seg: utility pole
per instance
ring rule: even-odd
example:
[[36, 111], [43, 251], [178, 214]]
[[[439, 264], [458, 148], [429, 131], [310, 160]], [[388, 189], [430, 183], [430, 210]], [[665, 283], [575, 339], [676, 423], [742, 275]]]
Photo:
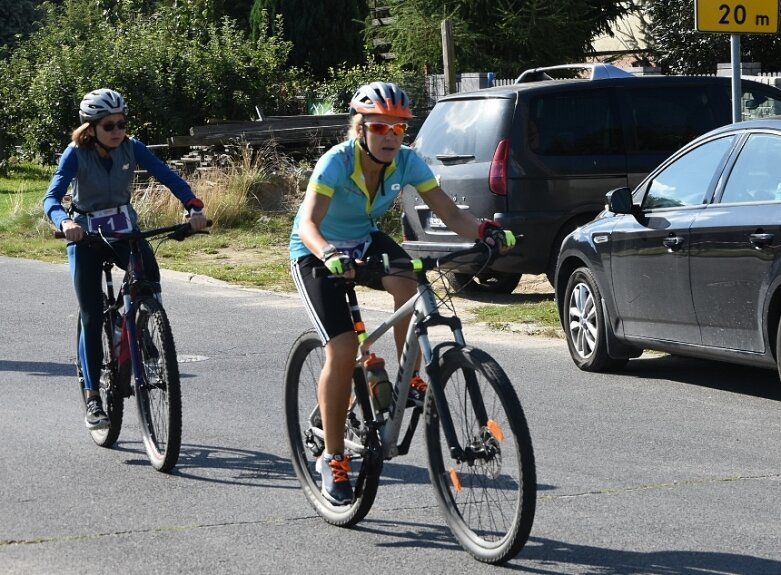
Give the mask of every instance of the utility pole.
[[442, 21], [441, 26], [443, 61], [444, 76], [446, 83], [446, 94], [450, 94], [456, 92], [455, 68], [454, 47], [453, 43], [452, 22], [446, 19]]

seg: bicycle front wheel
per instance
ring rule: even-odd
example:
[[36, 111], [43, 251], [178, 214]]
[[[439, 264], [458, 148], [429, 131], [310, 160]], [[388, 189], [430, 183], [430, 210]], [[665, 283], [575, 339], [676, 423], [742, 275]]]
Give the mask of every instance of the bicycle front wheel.
[[[90, 430], [90, 434], [94, 442], [99, 446], [109, 448], [113, 446], [119, 437], [123, 420], [124, 397], [119, 387], [118, 364], [113, 347], [113, 314], [105, 313], [101, 333], [103, 356], [99, 378], [99, 391], [103, 405], [111, 425], [107, 429]], [[77, 343], [76, 366], [82, 408], [84, 413], [86, 412], [86, 399], [84, 393], [83, 367], [78, 349], [81, 336], [81, 315], [79, 312], [77, 327]], [[104, 293], [103, 297], [105, 310], [107, 300]]]
[[136, 386], [135, 395], [145, 451], [154, 468], [162, 472], [169, 472], [178, 461], [181, 443], [182, 415], [180, 381], [175, 347], [170, 325], [164, 310], [158, 301], [152, 296], [146, 296], [139, 301], [136, 317], [136, 344], [139, 350], [141, 369], [140, 378], [136, 378]]
[[350, 480], [356, 494], [351, 505], [333, 506], [321, 493], [316, 463], [324, 449], [322, 426], [319, 414], [317, 389], [325, 357], [322, 341], [313, 330], [308, 330], [297, 339], [288, 356], [285, 371], [285, 403], [286, 425], [291, 454], [292, 464], [308, 501], [319, 515], [330, 524], [345, 527], [353, 525], [365, 517], [373, 504], [377, 491], [383, 459], [377, 455], [376, 442], [376, 431], [369, 431], [364, 414], [372, 413], [367, 393], [356, 392], [347, 413], [345, 430], [346, 452], [351, 458]]
[[531, 438], [520, 402], [507, 376], [494, 359], [481, 350], [466, 347], [449, 349], [442, 357], [439, 364], [442, 386], [459, 445], [466, 453], [461, 459], [454, 458], [444, 435], [432, 391], [427, 394], [424, 409], [430, 475], [439, 504], [452, 531], [462, 546], [478, 560], [495, 565], [516, 556], [528, 539], [534, 518], [536, 501], [536, 472]]

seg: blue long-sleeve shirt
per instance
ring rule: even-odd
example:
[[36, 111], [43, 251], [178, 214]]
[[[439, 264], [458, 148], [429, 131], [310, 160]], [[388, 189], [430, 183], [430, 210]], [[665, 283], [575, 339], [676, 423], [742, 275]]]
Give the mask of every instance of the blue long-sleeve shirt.
[[[141, 142], [134, 138], [128, 138], [105, 158], [100, 157], [96, 150], [69, 145], [62, 155], [43, 200], [44, 213], [59, 230], [64, 219], [72, 218], [82, 225], [84, 213], [129, 204], [134, 175], [137, 166], [146, 170], [157, 180], [164, 185], [186, 206], [187, 202], [195, 197], [189, 185], [175, 172], [157, 157]], [[68, 214], [61, 202], [73, 182], [72, 203], [77, 211], [73, 214]], [[131, 220], [135, 227], [137, 215], [130, 205]]]

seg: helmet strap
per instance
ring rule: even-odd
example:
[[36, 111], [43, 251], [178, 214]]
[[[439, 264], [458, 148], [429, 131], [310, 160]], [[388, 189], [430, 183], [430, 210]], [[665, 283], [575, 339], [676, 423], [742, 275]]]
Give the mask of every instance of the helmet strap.
[[360, 147], [364, 150], [372, 161], [376, 163], [380, 164], [384, 167], [390, 166], [392, 162], [384, 162], [376, 157], [369, 149], [367, 141], [365, 124], [366, 123], [362, 122], [362, 134], [361, 138], [359, 142]]

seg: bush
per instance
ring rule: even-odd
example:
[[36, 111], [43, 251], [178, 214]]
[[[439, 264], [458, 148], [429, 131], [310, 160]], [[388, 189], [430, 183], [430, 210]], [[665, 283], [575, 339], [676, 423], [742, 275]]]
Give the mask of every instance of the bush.
[[224, 19], [218, 24], [208, 22], [188, 3], [174, 7], [161, 7], [151, 16], [137, 11], [133, 2], [122, 3], [109, 15], [104, 14], [96, 2], [66, 0], [62, 5], [46, 4], [48, 13], [43, 26], [15, 50], [9, 59], [0, 61], [0, 72], [5, 80], [0, 86], [0, 134], [4, 135], [6, 149], [19, 145], [30, 155], [50, 164], [69, 141], [71, 132], [78, 122], [78, 105], [84, 93], [100, 87], [110, 87], [125, 94], [130, 110], [132, 132], [146, 143], [162, 143], [167, 136], [186, 134], [191, 126], [205, 123], [207, 118], [248, 119], [255, 115], [255, 107], [282, 113], [298, 109], [300, 103], [287, 87], [296, 84], [300, 71], [284, 67], [291, 46], [275, 37], [262, 36], [257, 42], [251, 42], [232, 20]]

